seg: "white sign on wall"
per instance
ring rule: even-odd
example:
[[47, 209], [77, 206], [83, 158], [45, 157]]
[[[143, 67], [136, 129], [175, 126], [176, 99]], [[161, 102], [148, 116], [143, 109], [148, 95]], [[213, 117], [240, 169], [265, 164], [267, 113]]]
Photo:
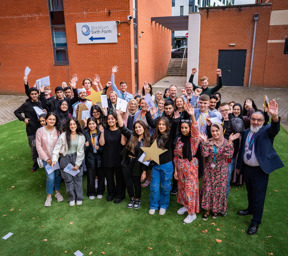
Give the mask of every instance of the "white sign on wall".
[[117, 43], [117, 26], [116, 21], [109, 21], [107, 22], [92, 22], [80, 23], [76, 23], [77, 41], [78, 44], [87, 44], [108, 43]]

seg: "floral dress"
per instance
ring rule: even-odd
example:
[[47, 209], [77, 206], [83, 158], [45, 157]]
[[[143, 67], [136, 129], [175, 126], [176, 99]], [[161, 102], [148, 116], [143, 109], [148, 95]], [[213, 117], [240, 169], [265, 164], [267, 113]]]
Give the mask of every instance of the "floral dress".
[[[178, 195], [177, 202], [185, 206], [188, 210], [188, 214], [193, 215], [199, 212], [199, 196], [198, 173], [198, 159], [194, 156], [190, 162], [188, 159], [183, 159], [182, 150], [184, 144], [179, 138], [176, 145], [174, 152], [175, 157], [174, 158], [174, 162], [178, 172]], [[198, 128], [197, 124], [191, 124], [191, 138], [190, 138], [192, 157], [196, 154], [200, 141]]]
[[227, 202], [226, 193], [227, 189], [228, 173], [228, 162], [227, 160], [233, 156], [233, 145], [228, 145], [228, 141], [226, 139], [222, 146], [218, 149], [214, 162], [214, 147], [207, 142], [202, 144], [202, 153], [203, 157], [206, 157], [204, 167], [204, 171], [200, 196], [201, 200], [201, 207], [206, 210], [212, 210], [213, 213], [217, 213], [226, 212]]

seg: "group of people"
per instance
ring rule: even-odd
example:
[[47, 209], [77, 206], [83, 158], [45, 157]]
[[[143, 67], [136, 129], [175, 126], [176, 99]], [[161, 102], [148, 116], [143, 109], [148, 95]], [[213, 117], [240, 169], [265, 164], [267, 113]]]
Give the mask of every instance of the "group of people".
[[[165, 215], [170, 203], [170, 195], [178, 195], [177, 202], [183, 206], [177, 212], [180, 216], [187, 212], [184, 223], [192, 223], [201, 207], [204, 211], [202, 219], [207, 220], [210, 215], [214, 218], [227, 215], [227, 204], [231, 182], [241, 185], [245, 182], [247, 188], [249, 205], [247, 209], [238, 212], [239, 215], [253, 214], [253, 218], [247, 233], [251, 235], [256, 233], [261, 222], [269, 174], [284, 165], [273, 147], [273, 140], [280, 129], [280, 120], [276, 101], [266, 102], [263, 112], [257, 108], [252, 99], [246, 99], [243, 105], [233, 102], [221, 102], [221, 95], [218, 91], [222, 86], [221, 70], [217, 68], [217, 86], [208, 88], [208, 77], [202, 77], [200, 86], [196, 86], [192, 81], [197, 70], [193, 67], [190, 80], [181, 91], [182, 96], [177, 96], [177, 87], [172, 85], [163, 92], [157, 91], [154, 95], [152, 86], [146, 82], [135, 97], [127, 91], [127, 82], [121, 81], [118, 89], [115, 83], [115, 78], [118, 68], [114, 65], [110, 80], [103, 89], [99, 78], [96, 74], [93, 82], [89, 77], [83, 80], [81, 88], [76, 89], [78, 79], [77, 75], [72, 76], [69, 87], [65, 82], [55, 88], [55, 97], [51, 95], [50, 87], [29, 87], [27, 77], [24, 77], [25, 91], [29, 99], [15, 111], [16, 118], [25, 122], [27, 135], [33, 161], [32, 172], [43, 164], [47, 177], [45, 206], [51, 206], [53, 191], [58, 202], [64, 201], [60, 192], [61, 176], [64, 180], [70, 206], [81, 205], [84, 198], [82, 179], [84, 170], [87, 174], [87, 195], [91, 200], [103, 198], [107, 182], [107, 201], [122, 202], [126, 194], [126, 188], [130, 199], [127, 208], [139, 209], [141, 205], [141, 188], [150, 185], [150, 207], [149, 214], [153, 215], [158, 209], [160, 215]], [[93, 86], [95, 90], [107, 95], [109, 108], [102, 108], [101, 103], [93, 105], [87, 98]], [[157, 143], [157, 148], [162, 150], [158, 162], [150, 158], [148, 162], [143, 160], [143, 147], [150, 147], [153, 143]], [[117, 98], [128, 101], [126, 113], [117, 109]], [[147, 93], [154, 103], [153, 108], [146, 103]], [[83, 118], [82, 114], [85, 110], [90, 112], [90, 118]], [[199, 189], [199, 180], [202, 176], [202, 185]], [[268, 119], [271, 114], [271, 125]]]

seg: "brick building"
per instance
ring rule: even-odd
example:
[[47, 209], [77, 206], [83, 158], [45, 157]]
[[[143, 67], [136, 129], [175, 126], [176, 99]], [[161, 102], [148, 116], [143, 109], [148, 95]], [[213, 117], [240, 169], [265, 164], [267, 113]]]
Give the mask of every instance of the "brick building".
[[[199, 14], [193, 13], [189, 13], [189, 35], [194, 35], [188, 42], [188, 56], [187, 79], [189, 79], [192, 67], [197, 67], [199, 71], [193, 81], [197, 83], [200, 76], [207, 75], [211, 84], [216, 84], [216, 76], [215, 71], [217, 67], [222, 68], [224, 85], [241, 85], [248, 86], [250, 81], [250, 86], [273, 87], [288, 87], [288, 77], [287, 73], [288, 67], [288, 1], [284, 0], [274, 0], [264, 4], [205, 8], [201, 8]], [[256, 26], [253, 63], [251, 63], [253, 48], [253, 37]]]
[[[110, 78], [112, 65], [118, 65], [119, 71], [116, 75], [116, 84], [123, 80], [127, 82], [129, 91], [134, 93], [137, 84], [142, 85], [145, 80], [153, 83], [165, 76], [169, 64], [171, 47], [171, 31], [161, 26], [151, 23], [151, 16], [170, 16], [172, 11], [171, 0], [152, 0], [148, 1], [126, 0], [101, 1], [97, 0], [92, 1], [84, 0], [44, 0], [24, 1], [11, 0], [0, 2], [0, 93], [24, 93], [23, 78], [25, 66], [29, 66], [32, 70], [29, 76], [30, 85], [34, 83], [36, 79], [49, 75], [52, 88], [60, 85], [62, 81], [69, 81], [72, 75], [76, 73], [79, 77], [78, 88], [81, 80], [87, 77], [93, 78], [96, 73], [100, 76], [103, 86]], [[76, 23], [93, 22], [104, 22], [106, 21], [121, 21], [117, 26], [117, 43], [85, 44], [77, 44]], [[129, 14], [134, 17], [130, 22], [128, 18]]]

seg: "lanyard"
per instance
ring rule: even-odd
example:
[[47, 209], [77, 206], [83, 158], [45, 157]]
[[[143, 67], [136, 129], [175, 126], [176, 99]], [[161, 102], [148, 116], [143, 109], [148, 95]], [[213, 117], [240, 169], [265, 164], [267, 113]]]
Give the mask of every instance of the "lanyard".
[[93, 148], [95, 148], [96, 144], [96, 140], [97, 134], [94, 133], [95, 135], [95, 137], [93, 137], [93, 133], [91, 133], [90, 131], [90, 135]]
[[[223, 132], [223, 136], [225, 134], [227, 127], [226, 127]], [[224, 120], [223, 118], [222, 126], [224, 129]]]
[[217, 152], [219, 148], [216, 148], [214, 144], [214, 161], [215, 163], [216, 159]]
[[203, 119], [201, 113], [200, 115], [200, 128], [202, 131], [202, 128], [207, 117], [208, 113], [208, 110], [207, 113], [206, 112], [204, 116]]
[[255, 137], [255, 133], [252, 134], [251, 138], [249, 138], [251, 133], [252, 132], [249, 132], [248, 136], [247, 140], [248, 138], [248, 148], [251, 150], [252, 149]]

